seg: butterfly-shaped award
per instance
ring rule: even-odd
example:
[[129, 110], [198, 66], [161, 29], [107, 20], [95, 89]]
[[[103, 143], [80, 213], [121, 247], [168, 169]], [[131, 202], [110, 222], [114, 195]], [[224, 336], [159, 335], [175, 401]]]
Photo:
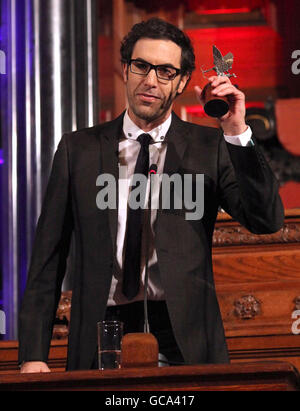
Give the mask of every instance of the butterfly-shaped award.
[[[229, 105], [228, 101], [226, 97], [214, 96], [211, 93], [212, 90], [211, 83], [208, 83], [205, 87], [203, 91], [204, 105], [204, 109], [207, 114], [212, 117], [221, 117], [227, 113], [229, 109]], [[233, 54], [230, 52], [223, 57], [221, 53], [218, 48], [214, 44], [213, 49], [213, 56], [214, 66], [210, 69], [206, 70], [202, 70], [203, 75], [209, 71], [214, 70], [218, 76], [236, 77], [235, 73], [229, 73], [229, 71], [232, 67], [233, 63]]]

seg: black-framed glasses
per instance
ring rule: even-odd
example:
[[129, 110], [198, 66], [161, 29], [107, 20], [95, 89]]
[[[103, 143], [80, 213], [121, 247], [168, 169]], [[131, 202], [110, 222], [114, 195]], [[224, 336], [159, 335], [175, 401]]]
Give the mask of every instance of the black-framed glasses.
[[143, 76], [147, 76], [152, 69], [154, 69], [156, 73], [158, 79], [166, 80], [170, 81], [175, 79], [181, 72], [181, 70], [168, 65], [152, 65], [152, 64], [142, 60], [137, 59], [133, 59], [129, 61], [129, 63], [130, 71], [135, 74], [141, 75]]

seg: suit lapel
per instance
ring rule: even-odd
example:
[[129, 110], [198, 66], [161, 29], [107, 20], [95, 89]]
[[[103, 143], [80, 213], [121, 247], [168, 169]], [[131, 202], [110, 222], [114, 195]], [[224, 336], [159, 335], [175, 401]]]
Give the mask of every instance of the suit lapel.
[[104, 173], [112, 175], [114, 177], [116, 184], [116, 202], [117, 208], [108, 210], [110, 231], [115, 255], [116, 237], [117, 233], [118, 211], [118, 184], [119, 178], [118, 155], [118, 151], [119, 139], [122, 134], [122, 130], [124, 113], [122, 113], [117, 119], [109, 123], [100, 133], [101, 156], [100, 173]]
[[172, 122], [166, 136], [167, 148], [166, 156], [163, 173], [166, 174], [171, 175], [177, 172], [179, 168], [185, 152], [187, 146], [187, 142], [185, 137], [186, 133], [186, 127], [184, 127], [184, 122], [179, 119], [173, 111], [172, 116]]
[[[163, 173], [169, 176], [171, 176], [179, 171], [182, 161], [184, 155], [187, 147], [187, 142], [186, 135], [187, 131], [184, 122], [178, 118], [176, 114], [173, 111], [171, 125], [167, 133], [165, 141], [167, 144], [167, 149]], [[154, 224], [154, 230], [156, 231], [157, 226], [157, 222], [161, 213], [163, 209], [162, 184], [160, 185], [159, 202], [159, 207], [158, 211], [157, 218]]]

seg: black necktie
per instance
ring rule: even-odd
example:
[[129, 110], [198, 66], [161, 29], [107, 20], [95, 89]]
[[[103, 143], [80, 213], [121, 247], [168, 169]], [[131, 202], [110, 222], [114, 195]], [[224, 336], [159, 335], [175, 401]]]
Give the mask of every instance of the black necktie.
[[[128, 213], [127, 230], [126, 245], [124, 261], [123, 278], [123, 285], [122, 289], [123, 293], [129, 300], [135, 297], [139, 291], [140, 281], [141, 257], [142, 234], [143, 218], [143, 208], [131, 209], [130, 207]], [[141, 145], [140, 150], [136, 164], [134, 174], [143, 174], [148, 177], [149, 163], [149, 145], [152, 140], [151, 136], [148, 134], [141, 134], [137, 140]]]

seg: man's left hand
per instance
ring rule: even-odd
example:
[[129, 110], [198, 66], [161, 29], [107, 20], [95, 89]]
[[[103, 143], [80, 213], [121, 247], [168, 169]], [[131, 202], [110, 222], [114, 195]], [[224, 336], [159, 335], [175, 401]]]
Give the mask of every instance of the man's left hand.
[[[208, 79], [211, 84], [212, 88], [212, 95], [218, 97], [218, 96], [222, 97], [226, 96], [229, 104], [229, 111], [223, 117], [219, 118], [220, 124], [222, 128], [225, 135], [239, 135], [246, 131], [247, 127], [245, 120], [245, 115], [246, 111], [245, 104], [245, 96], [243, 92], [242, 92], [231, 83], [230, 79], [226, 76], [213, 76]], [[202, 93], [203, 90], [198, 86], [196, 86], [195, 91], [198, 99], [203, 106], [204, 103]]]

